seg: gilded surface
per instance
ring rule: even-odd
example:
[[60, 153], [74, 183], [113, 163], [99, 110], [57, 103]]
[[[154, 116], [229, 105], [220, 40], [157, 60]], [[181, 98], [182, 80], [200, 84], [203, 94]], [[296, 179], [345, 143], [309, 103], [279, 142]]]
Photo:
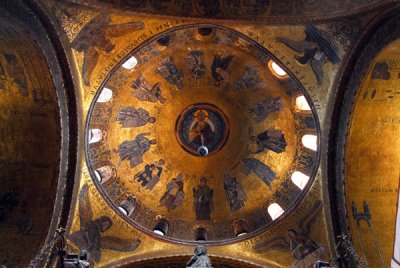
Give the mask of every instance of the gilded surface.
[[[332, 257], [325, 220], [325, 206], [321, 205], [322, 196], [321, 173], [318, 172], [314, 183], [302, 202], [294, 211], [272, 228], [253, 238], [223, 246], [210, 246], [208, 250], [210, 255], [218, 255], [245, 260], [268, 267], [301, 267], [315, 261], [315, 257], [328, 260]], [[129, 52], [151, 37], [177, 26], [195, 23], [204, 23], [204, 20], [148, 17], [140, 14], [109, 12], [110, 25], [143, 22], [143, 28], [131, 31], [129, 35], [109, 35], [103, 31], [110, 49], [102, 49], [102, 45], [95, 45], [94, 52], [86, 54], [96, 61], [85, 81], [85, 51], [72, 47], [76, 69], [80, 74], [82, 117], [80, 122], [85, 122], [87, 113], [96, 93], [112, 69], [123, 59], [127, 59]], [[326, 107], [332, 83], [340, 64], [335, 61], [323, 61], [317, 69], [324, 74], [323, 79], [318, 82], [318, 77], [312, 67], [311, 60], [322, 60], [328, 52], [318, 51], [309, 58], [307, 64], [302, 64], [295, 58], [301, 55], [286, 43], [277, 41], [277, 37], [297, 42], [305, 41], [307, 34], [305, 26], [262, 26], [250, 23], [225, 22], [221, 20], [220, 24], [237, 30], [260, 44], [271, 52], [287, 70], [291, 71], [311, 97], [324, 132]], [[100, 235], [109, 235], [123, 239], [139, 239], [140, 243], [135, 250], [127, 252], [105, 249], [101, 250], [101, 258], [95, 264], [100, 267], [109, 266], [162, 256], [168, 256], [186, 253], [189, 259], [193, 249], [189, 246], [161, 242], [132, 227], [111, 209], [102, 197], [93, 183], [82, 156], [81, 163], [81, 187], [89, 185], [89, 197], [93, 212], [92, 220], [105, 216], [111, 218], [112, 226]], [[324, 38], [335, 44], [336, 53], [342, 58], [358, 31], [358, 22], [344, 20], [337, 23], [313, 25], [317, 30], [323, 33]], [[139, 127], [144, 131], [148, 130], [152, 133], [159, 133], [157, 137], [150, 135], [148, 140], [155, 139], [162, 144], [164, 139], [164, 153], [169, 155], [166, 139], [156, 129], [171, 128], [169, 134], [174, 132], [173, 124], [165, 125], [160, 123], [168, 120], [174, 122], [182, 110], [167, 105], [163, 106], [159, 100], [156, 106], [151, 103], [140, 102], [142, 107], [158, 120], [154, 124], [148, 123]], [[151, 87], [160, 81], [165, 100], [172, 98], [171, 92], [178, 91], [163, 76], [155, 72], [158, 64], [149, 62], [153, 69], [143, 72]], [[123, 137], [133, 140], [136, 136], [129, 134], [137, 128], [121, 128], [121, 124], [116, 121], [116, 111], [105, 107], [98, 114], [99, 121], [120, 128]], [[114, 133], [106, 138], [114, 141], [114, 145], [101, 151], [99, 155], [107, 161], [113, 158], [118, 164], [119, 154], [112, 149], [117, 149], [122, 140]], [[162, 179], [154, 189], [158, 193], [156, 198], [146, 197], [157, 209], [168, 211], [164, 206], [158, 206], [159, 199], [166, 189], [165, 183], [178, 175], [176, 173]], [[210, 187], [220, 192], [221, 201], [214, 200], [216, 206], [224, 206], [221, 215], [212, 215], [218, 217], [230, 217], [221, 182]], [[132, 95], [133, 88], [123, 83], [125, 90], [118, 91], [117, 99], [121, 105], [125, 98], [136, 103], [137, 101]], [[69, 235], [80, 230], [79, 203], [77, 200], [70, 228]], [[313, 245], [310, 249], [314, 254], [307, 255], [295, 251], [296, 241], [307, 240]], [[152, 158], [150, 154], [156, 153], [155, 145], [151, 145], [149, 150], [143, 156], [144, 163], [159, 161], [163, 157]], [[214, 102], [217, 97], [226, 103], [230, 101], [228, 97], [222, 98], [220, 93], [207, 91], [206, 97], [208, 102]], [[174, 163], [183, 169], [188, 168], [179, 162], [188, 163], [191, 156], [183, 151]], [[233, 128], [238, 128], [238, 123], [244, 121], [240, 112], [232, 108]], [[183, 102], [186, 98], [188, 106], [192, 104], [189, 90], [184, 90], [174, 97]], [[269, 188], [258, 181], [257, 185], [266, 189], [255, 195], [249, 195], [253, 202], [263, 195], [268, 194]], [[266, 72], [264, 79], [278, 90], [284, 88]], [[184, 216], [193, 219], [194, 215], [191, 202], [181, 205], [186, 208]], [[149, 194], [139, 186], [134, 187], [130, 185], [124, 185], [144, 197]], [[185, 66], [183, 53], [178, 51], [179, 56], [169, 55], [181, 66]], [[191, 197], [192, 188], [199, 182], [197, 177], [194, 185], [184, 184], [185, 190]], [[192, 86], [200, 92], [215, 87], [204, 82], [204, 87]], [[265, 161], [278, 161], [279, 157], [267, 152]], [[131, 171], [130, 164], [126, 160], [121, 162], [119, 168]], [[230, 70], [236, 78], [243, 70], [244, 60], [241, 69], [237, 68]], [[213, 59], [212, 54], [205, 57], [208, 72]], [[282, 171], [289, 161], [282, 159], [279, 166]], [[259, 64], [253, 57], [247, 57], [251, 62], [260, 69]], [[115, 79], [110, 87], [119, 87], [119, 80]], [[280, 127], [290, 130], [289, 124], [281, 122]], [[184, 83], [190, 83], [189, 75], [186, 70]], [[291, 108], [292, 103], [285, 96], [284, 103]], [[309, 46], [319, 46], [318, 40], [313, 40]], [[191, 165], [200, 172], [203, 171], [199, 165]], [[257, 206], [247, 202], [245, 207]], [[163, 165], [163, 172], [167, 172], [167, 165]], [[72, 247], [77, 248], [76, 244], [69, 240]], [[81, 132], [81, 138], [88, 134]], [[272, 117], [278, 120], [279, 114]], [[249, 133], [245, 133], [246, 141]], [[170, 213], [176, 213], [172, 208]], [[283, 114], [289, 111], [282, 110]], [[346, 31], [340, 31], [345, 27]]]
[[346, 198], [349, 223], [353, 240], [360, 256], [366, 259], [371, 267], [388, 267], [393, 253], [394, 234], [396, 211], [395, 205], [397, 201], [400, 156], [400, 103], [398, 82], [400, 67], [400, 55], [399, 51], [400, 41], [398, 40], [389, 45], [375, 58], [370, 67], [368, 74], [359, 90], [359, 95], [356, 102], [347, 141], [345, 175]]

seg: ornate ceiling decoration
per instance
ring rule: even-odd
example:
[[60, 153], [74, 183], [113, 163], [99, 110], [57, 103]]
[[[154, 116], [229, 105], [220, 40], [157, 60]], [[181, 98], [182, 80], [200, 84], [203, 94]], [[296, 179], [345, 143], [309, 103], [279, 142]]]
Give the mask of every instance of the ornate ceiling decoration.
[[88, 166], [93, 180], [107, 202], [132, 225], [157, 238], [180, 243], [193, 244], [197, 239], [212, 244], [230, 243], [257, 234], [278, 222], [298, 204], [312, 183], [315, 176], [319, 156], [318, 147], [319, 133], [317, 121], [308, 97], [300, 85], [288, 72], [282, 69], [270, 53], [253, 41], [230, 29], [208, 25], [192, 25], [171, 30], [141, 45], [112, 70], [91, 105], [87, 122], [86, 150]]

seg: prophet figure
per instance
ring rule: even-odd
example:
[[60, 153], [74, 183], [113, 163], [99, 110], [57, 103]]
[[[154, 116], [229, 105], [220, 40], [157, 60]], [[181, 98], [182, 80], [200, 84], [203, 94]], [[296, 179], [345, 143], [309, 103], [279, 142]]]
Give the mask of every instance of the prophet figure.
[[158, 142], [154, 139], [150, 140], [145, 137], [150, 134], [148, 133], [144, 133], [137, 135], [134, 140], [130, 141], [124, 141], [123, 143], [119, 145], [118, 150], [121, 161], [125, 160], [129, 160], [131, 169], [135, 167], [143, 162], [142, 155], [150, 149], [150, 146], [155, 144]]
[[144, 29], [144, 22], [131, 22], [122, 24], [110, 25], [111, 19], [109, 14], [101, 13], [94, 18], [80, 31], [71, 44], [72, 48], [79, 52], [83, 52], [82, 77], [85, 85], [90, 87], [90, 78], [100, 57], [99, 50], [108, 54], [114, 50], [115, 46], [110, 40], [109, 38], [114, 38], [136, 31]]
[[80, 230], [71, 234], [69, 238], [79, 249], [87, 251], [95, 262], [99, 262], [101, 258], [101, 250], [106, 249], [125, 252], [134, 251], [139, 245], [141, 241], [138, 238], [134, 239], [123, 239], [116, 237], [103, 235], [112, 227], [112, 222], [110, 218], [106, 216], [102, 216], [96, 219], [93, 219], [93, 214], [88, 193], [89, 186], [85, 184], [79, 194], [78, 201], [79, 199], [79, 208]]
[[197, 188], [193, 188], [194, 205], [194, 209], [196, 214], [196, 220], [210, 220], [210, 216], [211, 212], [213, 209], [213, 189], [210, 189], [207, 185], [207, 180], [204, 176], [200, 179], [200, 183]]
[[184, 197], [183, 187], [182, 174], [179, 174], [177, 177], [172, 179], [166, 186], [167, 190], [163, 195], [160, 200], [160, 204], [168, 208], [169, 209], [174, 209], [182, 204]]
[[146, 164], [144, 170], [138, 173], [134, 176], [134, 180], [135, 180], [140, 183], [142, 187], [143, 186], [150, 190], [152, 190], [159, 180], [163, 169], [162, 167], [165, 163], [163, 159], [162, 159], [155, 163], [150, 164]]
[[198, 145], [206, 145], [211, 142], [214, 138], [214, 132], [209, 122], [208, 112], [205, 110], [197, 110], [194, 114], [194, 125], [193, 123], [190, 129], [189, 136], [190, 143], [191, 142], [192, 142]]
[[281, 153], [286, 150], [285, 149], [287, 145], [284, 135], [281, 130], [275, 130], [271, 129], [256, 135], [258, 136], [253, 136], [252, 135], [251, 140], [256, 142], [257, 146], [257, 150], [255, 154], [262, 152], [266, 149], [270, 150], [276, 153]]
[[234, 84], [236, 89], [239, 90], [249, 89], [254, 90], [261, 88], [262, 88], [263, 84], [261, 79], [257, 70], [254, 66], [250, 65], [247, 65], [242, 75], [236, 80]]
[[157, 73], [159, 74], [166, 80], [170, 83], [177, 86], [178, 89], [183, 89], [183, 74], [175, 65], [172, 57], [167, 57], [160, 62], [160, 64], [157, 69]]
[[141, 75], [133, 82], [132, 87], [134, 90], [132, 94], [135, 98], [141, 101], [153, 102], [157, 102], [158, 101], [162, 104], [164, 104], [166, 100], [161, 95], [160, 83], [157, 83], [152, 86], [151, 84], [150, 84], [144, 79], [142, 75]]
[[242, 161], [244, 163], [244, 167], [242, 171], [243, 174], [248, 175], [252, 172], [254, 172], [257, 176], [263, 180], [265, 184], [271, 188], [271, 184], [274, 179], [276, 178], [276, 174], [270, 167], [259, 160], [254, 158], [243, 158]]
[[224, 188], [226, 195], [227, 200], [229, 204], [231, 212], [237, 211], [241, 209], [245, 204], [245, 202], [247, 198], [246, 194], [243, 189], [242, 185], [238, 183], [236, 177], [233, 177], [229, 172], [225, 172], [223, 176], [224, 176]]
[[311, 25], [307, 25], [305, 31], [305, 40], [296, 41], [281, 37], [276, 38], [276, 41], [284, 44], [293, 50], [297, 52], [301, 53], [301, 55], [296, 55], [295, 58], [297, 62], [304, 65], [309, 63], [317, 79], [317, 83], [320, 85], [323, 81], [324, 77], [323, 66], [325, 64], [329, 61], [333, 64], [339, 64], [341, 59], [336, 46], [334, 42], [327, 33]]
[[186, 263], [186, 268], [205, 268], [210, 267], [212, 268], [212, 266], [210, 258], [206, 255], [207, 253], [206, 247], [203, 245], [197, 245], [194, 251], [194, 257], [193, 255], [187, 264]]
[[122, 126], [122, 128], [127, 128], [144, 126], [148, 123], [154, 124], [156, 122], [156, 118], [151, 116], [149, 112], [142, 108], [135, 109], [135, 108], [131, 106], [127, 106], [125, 107], [121, 107], [118, 111], [116, 120], [119, 121]]
[[193, 77], [197, 79], [203, 77], [205, 74], [205, 68], [206, 68], [204, 64], [204, 52], [200, 51], [191, 51], [185, 58], [189, 71]]
[[219, 53], [215, 54], [211, 68], [212, 74], [213, 79], [215, 80], [215, 85], [218, 86], [222, 83], [220, 82], [224, 80], [229, 80], [229, 73], [227, 70], [231, 61], [232, 61], [233, 57], [233, 55], [229, 55], [225, 56], [224, 54], [226, 53], [222, 52], [217, 52]]
[[257, 124], [265, 120], [270, 113], [274, 113], [277, 112], [282, 111], [284, 107], [280, 97], [277, 97], [272, 100], [268, 99], [266, 99], [257, 103], [253, 108], [249, 109], [249, 112], [255, 114], [254, 120]]

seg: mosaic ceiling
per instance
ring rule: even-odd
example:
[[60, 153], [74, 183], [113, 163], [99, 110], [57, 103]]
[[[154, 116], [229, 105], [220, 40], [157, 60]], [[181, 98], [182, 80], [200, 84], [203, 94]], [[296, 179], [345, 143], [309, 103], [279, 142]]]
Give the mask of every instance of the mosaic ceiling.
[[[210, 243], [227, 243], [250, 237], [274, 225], [282, 219], [298, 204], [309, 188], [315, 176], [319, 155], [317, 143], [319, 132], [316, 118], [308, 97], [300, 85], [289, 73], [282, 69], [272, 55], [253, 41], [230, 29], [208, 25], [193, 25], [174, 29], [150, 40], [133, 51], [112, 70], [91, 104], [86, 127], [86, 155], [91, 176], [103, 197], [127, 222], [147, 233], [168, 241], [190, 244], [200, 240]], [[83, 76], [92, 69], [89, 54], [82, 68]]]

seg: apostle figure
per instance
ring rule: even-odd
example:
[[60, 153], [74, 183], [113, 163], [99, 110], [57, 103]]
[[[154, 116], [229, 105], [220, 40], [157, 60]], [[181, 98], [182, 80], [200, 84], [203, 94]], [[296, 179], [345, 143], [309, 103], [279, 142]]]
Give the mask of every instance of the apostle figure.
[[206, 68], [203, 61], [204, 57], [204, 52], [200, 51], [191, 51], [186, 57], [186, 63], [188, 67], [189, 71], [194, 78], [200, 78], [204, 76], [205, 74], [205, 68]]
[[248, 175], [252, 172], [254, 172], [257, 176], [263, 180], [265, 184], [271, 188], [271, 184], [274, 179], [275, 179], [276, 175], [276, 174], [270, 167], [259, 160], [254, 158], [243, 158], [242, 161], [244, 163], [244, 167], [242, 171], [243, 174]]
[[183, 89], [183, 74], [175, 65], [172, 57], [167, 57], [161, 61], [159, 66], [157, 69], [157, 73], [159, 74], [166, 80], [170, 83], [177, 86], [177, 88], [182, 89]]
[[119, 121], [122, 126], [122, 128], [127, 128], [144, 126], [148, 123], [152, 123], [153, 125], [156, 121], [156, 118], [150, 116], [149, 112], [142, 108], [135, 109], [135, 108], [131, 106], [127, 106], [125, 107], [121, 107], [118, 111], [116, 120]]
[[162, 159], [155, 163], [145, 165], [145, 166], [144, 170], [135, 175], [134, 178], [137, 181], [143, 186], [145, 186], [147, 189], [152, 190], [159, 180], [163, 169], [162, 167], [165, 163], [163, 159]]
[[281, 153], [286, 150], [285, 149], [287, 145], [284, 135], [281, 130], [275, 130], [271, 129], [256, 135], [258, 136], [253, 136], [252, 135], [251, 140], [256, 142], [257, 146], [257, 150], [255, 154], [262, 152], [266, 149], [270, 150], [276, 153]]
[[257, 70], [254, 66], [250, 65], [247, 65], [242, 75], [236, 80], [234, 84], [236, 89], [239, 90], [243, 90], [247, 89], [254, 90], [261, 88], [263, 85], [262, 81], [259, 74]]
[[213, 189], [211, 189], [206, 185], [207, 183], [207, 179], [203, 176], [200, 180], [200, 184], [197, 188], [193, 188], [194, 205], [194, 209], [196, 214], [196, 220], [210, 220], [210, 215], [213, 208], [213, 204], [212, 200], [213, 194]]
[[166, 100], [161, 95], [160, 83], [157, 83], [153, 85], [153, 86], [146, 81], [141, 74], [134, 82], [131, 86], [135, 89], [134, 90], [132, 94], [135, 98], [141, 101], [153, 102], [157, 102], [158, 101], [162, 104], [164, 104]]
[[237, 182], [236, 177], [233, 177], [229, 172], [225, 172], [223, 176], [224, 176], [224, 188], [226, 195], [227, 200], [229, 204], [231, 212], [237, 211], [243, 207], [247, 198], [246, 194], [243, 189], [242, 185]]
[[254, 107], [249, 110], [250, 113], [254, 113], [255, 115], [254, 120], [257, 124], [265, 120], [270, 113], [278, 112], [283, 110], [283, 105], [281, 100], [280, 97], [278, 97], [272, 100], [266, 99], [263, 101], [258, 102]]
[[169, 209], [173, 209], [181, 205], [183, 201], [184, 197], [183, 187], [182, 174], [180, 173], [177, 177], [172, 179], [166, 186], [167, 190], [163, 195], [160, 200], [160, 204], [161, 204]]
[[224, 52], [217, 52], [219, 53], [215, 54], [211, 68], [212, 74], [212, 76], [215, 81], [215, 85], [218, 86], [222, 83], [220, 82], [224, 80], [229, 80], [229, 73], [227, 70], [231, 61], [232, 61], [233, 57], [233, 55], [226, 55], [226, 57]]
[[125, 141], [121, 144], [120, 144], [118, 148], [119, 154], [121, 161], [125, 160], [129, 160], [130, 164], [130, 167], [133, 168], [143, 162], [142, 155], [149, 150], [151, 145], [156, 143], [158, 142], [154, 139], [150, 140], [145, 137], [150, 134], [148, 133], [144, 133], [137, 135], [134, 140], [130, 141]]

